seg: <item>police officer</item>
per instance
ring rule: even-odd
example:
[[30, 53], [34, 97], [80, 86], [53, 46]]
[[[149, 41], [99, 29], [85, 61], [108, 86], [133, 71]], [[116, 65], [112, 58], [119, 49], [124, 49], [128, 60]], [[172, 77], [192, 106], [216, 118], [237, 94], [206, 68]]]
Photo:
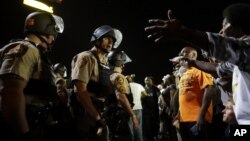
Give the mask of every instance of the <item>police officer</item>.
[[[111, 135], [111, 140], [114, 141], [132, 141], [133, 139], [130, 128], [129, 127], [129, 120], [131, 119], [136, 130], [137, 128], [138, 130], [139, 122], [132, 108], [134, 104], [133, 103], [133, 96], [130, 91], [129, 83], [125, 77], [122, 73], [126, 63], [128, 63], [132, 61], [124, 51], [113, 51], [108, 54], [109, 65], [113, 72], [110, 76], [110, 79], [113, 85], [115, 94], [108, 97], [108, 101], [107, 105], [109, 110], [108, 111], [108, 125], [110, 128]], [[111, 97], [116, 97], [114, 98]]]
[[52, 108], [51, 109], [51, 116], [53, 119], [53, 123], [50, 129], [53, 130], [53, 136], [56, 137], [57, 140], [72, 140], [72, 134], [73, 136], [72, 127], [72, 116], [70, 112], [69, 102], [69, 98], [71, 94], [72, 89], [70, 87], [70, 79], [68, 79], [67, 70], [66, 66], [61, 63], [55, 63], [57, 64], [53, 65], [53, 75], [55, 76], [55, 80], [54, 80], [57, 90], [57, 98], [54, 103]]
[[94, 30], [91, 39], [92, 46], [91, 50], [85, 51], [80, 53], [73, 57], [72, 64], [72, 81], [74, 92], [71, 98], [71, 102], [72, 112], [74, 117], [74, 121], [76, 126], [76, 140], [86, 141], [95, 140], [108, 140], [107, 131], [108, 133], [107, 127], [102, 117], [102, 113], [104, 112], [104, 105], [105, 101], [108, 96], [113, 94], [113, 86], [110, 82], [109, 76], [111, 71], [108, 65], [108, 61], [106, 56], [112, 49], [118, 47], [122, 40], [122, 35], [120, 31], [108, 25], [103, 25]]
[[53, 67], [53, 69], [55, 73], [58, 77], [66, 78], [68, 75], [67, 74], [67, 70], [66, 66], [61, 63], [56, 63]]
[[70, 80], [66, 77], [68, 77], [67, 73], [67, 69], [66, 66], [61, 63], [57, 63], [53, 65], [53, 74], [55, 79], [54, 80], [55, 83], [57, 88], [57, 93], [59, 97], [60, 101], [61, 102], [67, 105], [68, 105], [68, 97], [70, 94]]
[[24, 25], [25, 38], [20, 40], [14, 40], [7, 44], [0, 50], [1, 54], [0, 59], [0, 96], [2, 97], [1, 108], [2, 106], [0, 119], [1, 125], [0, 124], [1, 132], [1, 140], [5, 139], [10, 140], [28, 140], [34, 137], [34, 140], [44, 140], [45, 130], [45, 123], [48, 118], [48, 114], [47, 110], [53, 99], [53, 94], [56, 94], [56, 90], [52, 80], [51, 65], [49, 60], [45, 54], [50, 50], [54, 43], [58, 34], [63, 32], [64, 24], [61, 17], [45, 12], [33, 12], [27, 16]]

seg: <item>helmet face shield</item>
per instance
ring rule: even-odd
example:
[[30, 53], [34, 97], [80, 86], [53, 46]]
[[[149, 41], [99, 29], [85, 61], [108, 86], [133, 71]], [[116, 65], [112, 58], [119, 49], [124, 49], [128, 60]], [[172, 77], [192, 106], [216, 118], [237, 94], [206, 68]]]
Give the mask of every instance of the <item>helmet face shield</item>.
[[30, 14], [26, 17], [24, 28], [24, 32], [25, 34], [30, 33], [35, 33], [45, 35], [52, 35], [56, 37], [59, 34], [57, 33], [62, 33], [64, 29], [64, 23], [62, 18], [60, 17], [59, 16], [44, 12], [34, 12]]
[[118, 48], [121, 43], [123, 38], [122, 34], [118, 29], [114, 29], [114, 35], [116, 40], [113, 46], [113, 48]]
[[59, 33], [63, 33], [64, 29], [64, 22], [62, 18], [56, 15], [52, 15], [54, 19], [56, 24], [55, 27], [55, 31]]
[[58, 63], [54, 65], [53, 68], [53, 69], [55, 73], [59, 73], [62, 77], [67, 77], [67, 70], [66, 66], [62, 65], [64, 64]]
[[120, 55], [122, 61], [123, 59], [123, 65], [127, 63], [132, 62], [132, 59], [123, 51], [121, 51]]
[[132, 62], [132, 59], [123, 51], [115, 52], [117, 51], [113, 51], [109, 53], [108, 56], [107, 55], [110, 65], [118, 67], [125, 65], [127, 63]]

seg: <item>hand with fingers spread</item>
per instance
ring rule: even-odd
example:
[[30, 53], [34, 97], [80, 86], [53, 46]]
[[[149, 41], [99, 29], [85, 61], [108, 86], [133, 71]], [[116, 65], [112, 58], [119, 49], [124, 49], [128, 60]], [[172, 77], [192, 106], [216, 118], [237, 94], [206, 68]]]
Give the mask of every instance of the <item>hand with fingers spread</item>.
[[148, 38], [154, 40], [154, 42], [158, 42], [163, 39], [168, 40], [181, 40], [187, 42], [187, 43], [202, 49], [207, 50], [209, 46], [208, 38], [206, 32], [198, 31], [200, 30], [195, 30], [185, 26], [177, 19], [173, 16], [173, 14], [172, 10], [168, 10], [168, 18], [167, 20], [157, 19], [151, 19], [148, 21], [150, 25], [144, 28], [146, 29], [143, 29], [147, 32], [148, 36]]
[[[233, 78], [233, 82], [240, 82], [237, 86], [234, 91], [235, 108], [235, 115], [236, 115], [238, 124], [243, 124], [250, 123], [249, 112], [250, 114], [249, 103], [250, 99], [243, 104], [242, 103], [243, 98], [246, 101], [245, 97], [247, 97], [250, 93], [249, 87], [245, 87], [250, 79], [249, 75], [250, 69], [249, 55], [250, 51], [249, 47], [250, 45], [250, 27], [249, 29], [250, 20], [246, 20], [250, 15], [250, 5], [245, 3], [235, 3], [229, 5], [224, 9], [222, 14], [223, 20], [222, 26], [220, 32], [216, 33], [209, 31], [201, 31], [184, 26], [175, 18], [174, 18], [172, 13], [169, 9], [167, 20], [155, 19], [149, 20], [150, 26], [146, 27], [145, 30], [148, 34], [148, 38], [152, 39], [156, 42], [164, 38], [169, 39], [179, 39], [187, 43], [193, 47], [202, 49], [208, 52], [208, 57], [215, 59], [219, 61], [230, 63], [233, 65], [235, 71], [234, 71], [232, 76], [242, 76]], [[210, 72], [214, 72], [214, 68], [218, 67], [213, 64], [210, 66], [204, 63], [200, 62], [199, 63], [195, 61], [195, 67], [199, 66]], [[173, 63], [178, 62], [180, 58], [176, 58]], [[182, 69], [183, 72], [177, 75], [183, 75], [184, 69]]]
[[148, 36], [149, 39], [153, 39], [156, 42], [160, 41], [163, 38], [177, 38], [181, 28], [182, 28], [182, 25], [179, 20], [176, 19], [173, 15], [173, 14], [172, 10], [168, 10], [168, 20], [156, 19], [151, 19], [148, 21], [150, 25], [151, 26], [146, 27], [145, 30], [149, 35]]

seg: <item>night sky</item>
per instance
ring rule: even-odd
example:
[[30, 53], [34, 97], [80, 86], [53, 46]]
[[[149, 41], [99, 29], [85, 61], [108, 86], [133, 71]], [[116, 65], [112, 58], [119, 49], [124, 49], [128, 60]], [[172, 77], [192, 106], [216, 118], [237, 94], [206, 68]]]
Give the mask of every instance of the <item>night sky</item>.
[[[65, 25], [64, 33], [58, 36], [54, 51], [52, 55], [52, 61], [55, 63], [60, 62], [66, 65], [70, 71], [70, 65], [72, 57], [79, 52], [90, 49], [90, 42], [91, 35], [95, 28], [101, 25], [106, 24], [110, 25], [121, 30], [123, 34], [123, 40], [120, 47], [117, 49], [124, 50], [134, 62], [127, 64], [124, 74], [136, 73], [136, 81], [142, 83], [145, 76], [150, 75], [155, 77], [156, 83], [160, 83], [162, 76], [172, 71], [172, 65], [169, 61], [169, 59], [176, 56], [184, 44], [180, 42], [170, 42], [154, 43], [146, 38], [144, 28], [147, 24], [147, 20], [151, 18], [158, 18], [167, 19], [167, 9], [172, 9], [175, 16], [186, 25], [192, 28], [207, 31], [218, 32], [221, 27], [222, 19], [221, 14], [223, 9], [229, 4], [236, 2], [247, 2], [247, 0], [217, 0], [217, 3], [210, 0], [203, 0], [197, 3], [197, 2], [190, 0], [182, 2], [181, 0], [65, 0], [60, 4], [48, 2], [50, 0], [39, 0], [46, 2], [54, 7], [54, 13], [60, 16], [64, 19]], [[1, 0], [0, 11], [1, 11], [0, 40], [0, 46], [2, 46], [10, 40], [14, 38], [23, 38], [23, 25], [25, 17], [31, 12], [36, 11], [36, 9], [23, 5], [21, 0]]]

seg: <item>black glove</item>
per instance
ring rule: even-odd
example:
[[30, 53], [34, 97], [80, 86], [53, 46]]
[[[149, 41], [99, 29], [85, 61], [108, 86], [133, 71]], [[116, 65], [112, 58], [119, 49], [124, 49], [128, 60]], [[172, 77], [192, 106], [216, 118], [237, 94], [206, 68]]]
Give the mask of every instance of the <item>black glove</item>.
[[96, 126], [97, 130], [96, 135], [97, 133], [97, 138], [108, 138], [108, 129], [106, 128], [108, 128], [104, 119], [101, 119], [97, 121]]
[[97, 120], [96, 125], [97, 128], [104, 127], [106, 126], [106, 123], [104, 119], [99, 119], [101, 120]]

